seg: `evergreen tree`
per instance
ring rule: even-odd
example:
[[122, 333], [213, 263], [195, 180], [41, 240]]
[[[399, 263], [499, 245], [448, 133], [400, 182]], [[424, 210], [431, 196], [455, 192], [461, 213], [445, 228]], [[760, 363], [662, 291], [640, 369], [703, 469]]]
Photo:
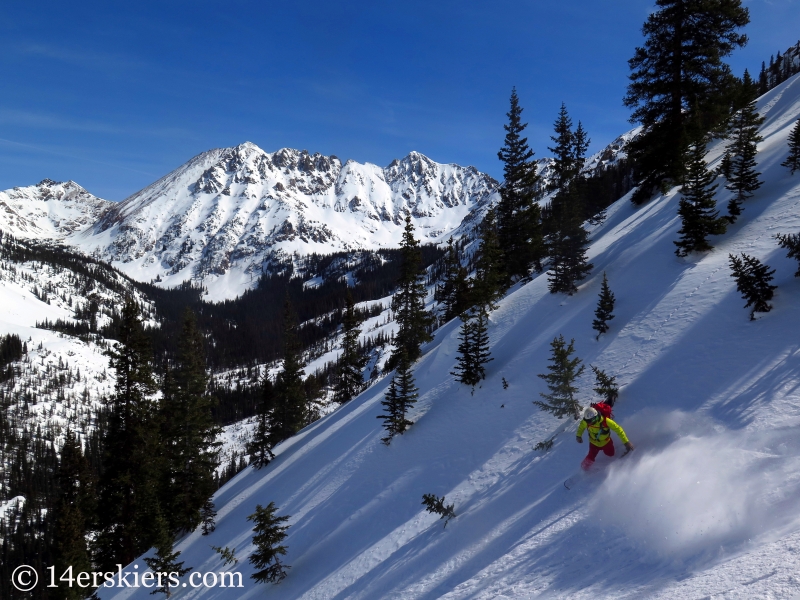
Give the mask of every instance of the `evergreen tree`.
[[575, 175], [575, 149], [574, 145], [575, 135], [572, 130], [572, 121], [568, 114], [565, 104], [562, 103], [558, 116], [554, 124], [555, 135], [550, 136], [554, 143], [554, 147], [548, 147], [554, 158], [553, 171], [554, 175], [548, 187], [551, 191], [555, 190], [562, 194], [566, 193]]
[[429, 331], [433, 323], [433, 316], [425, 310], [425, 298], [427, 293], [423, 276], [422, 257], [418, 241], [413, 237], [414, 227], [408, 213], [400, 249], [402, 256], [397, 290], [392, 299], [392, 307], [398, 327], [394, 340], [394, 348], [387, 365], [387, 369], [394, 369], [399, 363], [401, 355], [405, 353], [410, 364], [414, 362], [421, 356], [421, 345], [432, 340]]
[[789, 250], [786, 257], [796, 259], [798, 262], [798, 269], [795, 274], [795, 277], [800, 277], [800, 234], [778, 234], [775, 236], [779, 243], [780, 247]]
[[445, 505], [445, 495], [440, 498], [433, 494], [423, 494], [423, 499], [422, 504], [426, 506], [427, 512], [440, 515], [440, 520], [445, 518], [444, 529], [451, 518], [455, 518], [457, 516], [454, 510], [454, 503], [449, 505]]
[[727, 119], [732, 97], [738, 89], [728, 66], [722, 60], [747, 42], [746, 36], [736, 32], [749, 22], [749, 13], [739, 0], [656, 0], [657, 10], [650, 14], [642, 29], [645, 40], [643, 47], [637, 47], [630, 62], [630, 83], [623, 103], [633, 110], [630, 121], [642, 124], [642, 131], [630, 145], [630, 154], [636, 166], [639, 188], [632, 198], [636, 204], [646, 201], [666, 182], [681, 182], [684, 176], [685, 152], [691, 141], [717, 127]]
[[495, 310], [497, 301], [502, 297], [505, 276], [502, 272], [502, 254], [498, 234], [495, 211], [493, 209], [488, 211], [480, 226], [481, 239], [477, 253], [476, 272], [468, 296], [473, 306], [481, 306], [488, 310]]
[[791, 131], [788, 139], [789, 147], [789, 154], [786, 160], [781, 165], [790, 168], [792, 176], [796, 170], [800, 170], [800, 119], [798, 119]]
[[725, 232], [727, 222], [725, 218], [719, 218], [714, 195], [717, 185], [712, 183], [714, 179], [713, 173], [708, 170], [705, 160], [705, 144], [698, 142], [692, 146], [686, 182], [683, 187], [678, 213], [682, 220], [682, 227], [678, 233], [682, 236], [680, 240], [673, 243], [677, 246], [676, 255], [681, 256], [686, 256], [691, 252], [709, 251], [713, 248], [706, 239], [709, 235], [719, 235]]
[[279, 544], [287, 537], [286, 531], [290, 526], [281, 524], [289, 520], [289, 516], [275, 516], [277, 509], [273, 501], [266, 507], [257, 504], [256, 511], [246, 518], [254, 523], [253, 545], [257, 548], [250, 556], [249, 560], [258, 570], [250, 577], [260, 583], [266, 582], [279, 583], [287, 576], [286, 570], [291, 567], [280, 562], [280, 556], [286, 555], [287, 547]]
[[607, 374], [602, 370], [592, 365], [592, 370], [595, 375], [596, 383], [593, 389], [596, 393], [602, 397], [604, 402], [613, 407], [617, 399], [619, 393], [619, 389], [616, 380], [616, 376], [611, 376]]
[[461, 263], [458, 251], [454, 244], [453, 238], [450, 236], [444, 259], [444, 270], [442, 283], [436, 286], [434, 299], [444, 306], [443, 316], [445, 322], [449, 321], [463, 313], [469, 306], [469, 284], [467, 279], [468, 271]]
[[539, 273], [542, 269], [542, 261], [546, 254], [541, 223], [541, 211], [535, 200], [542, 182], [533, 159], [534, 154], [523, 134], [527, 125], [521, 121], [522, 109], [515, 89], [512, 89], [508, 122], [504, 127], [506, 134], [503, 146], [498, 153], [498, 158], [503, 162], [504, 180], [500, 190], [501, 198], [497, 208], [497, 218], [499, 245], [502, 250], [502, 271], [510, 281], [528, 277], [531, 267]]
[[615, 301], [615, 297], [609, 288], [606, 274], [604, 271], [603, 276], [603, 280], [594, 319], [591, 327], [598, 332], [596, 338], [597, 340], [601, 334], [606, 333], [609, 329], [607, 322], [614, 318], [613, 312]]
[[334, 386], [334, 400], [341, 404], [347, 402], [357, 396], [364, 389], [363, 370], [366, 364], [366, 357], [360, 351], [358, 341], [360, 333], [358, 316], [355, 310], [355, 304], [349, 288], [346, 295], [346, 306], [343, 316], [342, 324], [343, 332], [342, 353], [338, 362], [338, 377]]
[[287, 293], [284, 306], [284, 350], [283, 369], [276, 377], [274, 388], [274, 408], [271, 415], [270, 428], [268, 443], [270, 448], [294, 435], [307, 424], [308, 412], [306, 391], [303, 384], [304, 368], [302, 361], [300, 343], [296, 335], [297, 319]]
[[457, 363], [456, 367], [452, 373], [460, 383], [473, 387], [486, 377], [484, 365], [492, 360], [489, 348], [488, 327], [488, 311], [486, 306], [478, 306], [462, 316], [462, 326], [460, 330]]
[[203, 337], [198, 327], [194, 313], [187, 308], [184, 313], [182, 329], [178, 343], [178, 354], [175, 368], [171, 370], [165, 380], [160, 408], [161, 418], [161, 437], [164, 455], [162, 492], [160, 505], [166, 520], [169, 533], [179, 533], [193, 530], [201, 521], [200, 510], [215, 490], [213, 475], [218, 464], [218, 448], [220, 444], [216, 441], [220, 430], [213, 419], [212, 410], [214, 400], [208, 393], [208, 380]]
[[551, 342], [552, 353], [550, 360], [551, 364], [547, 367], [550, 373], [537, 375], [546, 381], [550, 394], [540, 393], [544, 401], [534, 401], [535, 405], [561, 419], [566, 415], [572, 416], [577, 421], [580, 417], [581, 406], [575, 397], [578, 390], [574, 385], [576, 379], [581, 376], [585, 368], [578, 357], [570, 358], [574, 352], [574, 339], [567, 345], [562, 334]]
[[753, 307], [750, 313], [750, 320], [755, 320], [754, 312], [768, 312], [773, 308], [768, 302], [772, 299], [777, 286], [771, 285], [775, 269], [769, 269], [768, 265], [762, 264], [757, 258], [742, 253], [740, 258], [729, 253], [729, 258], [732, 274], [737, 283], [737, 289], [747, 302], [744, 308]]
[[550, 264], [548, 276], [548, 286], [551, 293], [566, 293], [571, 295], [577, 291], [576, 283], [585, 278], [591, 270], [592, 266], [587, 260], [586, 254], [589, 243], [588, 233], [583, 226], [584, 214], [582, 187], [584, 183], [580, 176], [580, 169], [583, 164], [589, 140], [581, 125], [576, 132], [571, 131], [572, 122], [563, 103], [554, 125], [555, 135], [550, 137], [556, 145], [548, 148], [555, 155], [554, 173], [551, 189], [556, 191], [551, 203], [550, 217], [548, 226], [547, 247]]
[[274, 386], [266, 374], [261, 387], [261, 395], [257, 410], [256, 427], [251, 440], [247, 448], [251, 463], [256, 469], [260, 469], [267, 465], [274, 457], [272, 450], [274, 439], [271, 435], [271, 416], [275, 406]]
[[[57, 478], [60, 491], [53, 520], [55, 569], [59, 575], [71, 568], [74, 576], [81, 572], [88, 572], [92, 570], [86, 538], [89, 527], [89, 520], [94, 511], [94, 491], [89, 466], [81, 450], [80, 444], [73, 433], [69, 430], [62, 448]], [[60, 584], [55, 594], [56, 597], [71, 600], [77, 600], [86, 596], [86, 590], [79, 587]]]
[[208, 535], [216, 530], [216, 523], [215, 521], [217, 513], [214, 502], [209, 497], [200, 509], [201, 527], [202, 535]]
[[174, 539], [168, 532], [169, 524], [159, 516], [156, 523], [159, 532], [153, 546], [157, 552], [153, 557], [145, 558], [144, 561], [156, 577], [155, 586], [151, 594], [162, 593], [168, 598], [172, 595], [172, 590], [171, 579], [183, 577], [192, 568], [183, 568], [184, 561], [176, 561], [181, 551], [173, 551]]
[[760, 173], [756, 171], [757, 144], [762, 139], [758, 132], [759, 125], [763, 123], [763, 118], [756, 111], [755, 100], [752, 100], [733, 116], [729, 134], [732, 143], [725, 155], [730, 163], [726, 166], [727, 189], [734, 192], [735, 196], [728, 202], [728, 220], [733, 224], [741, 213], [741, 204], [753, 194], [763, 183], [759, 180]]
[[381, 440], [384, 444], [389, 445], [393, 437], [398, 434], [402, 435], [414, 422], [407, 419], [407, 412], [416, 402], [418, 395], [411, 369], [411, 364], [406, 353], [402, 353], [394, 376], [391, 380], [384, 399], [381, 403], [386, 413], [376, 416], [383, 421], [383, 425], [388, 434]]
[[104, 571], [114, 570], [116, 563], [127, 564], [151, 547], [159, 533], [155, 527], [156, 517], [159, 513], [157, 488], [161, 473], [159, 436], [154, 397], [157, 387], [152, 371], [150, 343], [141, 325], [139, 306], [129, 297], [123, 306], [117, 347], [109, 351], [110, 365], [116, 373], [115, 391], [111, 401], [102, 474], [99, 483], [98, 535], [95, 542], [97, 566]]

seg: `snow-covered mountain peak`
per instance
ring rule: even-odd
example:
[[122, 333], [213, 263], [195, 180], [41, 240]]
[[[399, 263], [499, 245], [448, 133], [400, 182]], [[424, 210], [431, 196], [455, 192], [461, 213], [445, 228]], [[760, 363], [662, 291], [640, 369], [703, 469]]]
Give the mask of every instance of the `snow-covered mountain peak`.
[[52, 240], [60, 240], [76, 231], [80, 231], [88, 227], [104, 214], [114, 203], [94, 196], [74, 181], [58, 182], [49, 179], [45, 179], [33, 186], [17, 187], [0, 192], [0, 228], [16, 237]]

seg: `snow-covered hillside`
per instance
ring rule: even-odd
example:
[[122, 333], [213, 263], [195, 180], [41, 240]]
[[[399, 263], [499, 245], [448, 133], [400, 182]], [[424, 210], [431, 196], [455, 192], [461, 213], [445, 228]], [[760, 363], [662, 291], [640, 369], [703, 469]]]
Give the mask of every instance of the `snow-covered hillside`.
[[[545, 274], [511, 291], [491, 317], [492, 361], [484, 384], [472, 394], [450, 375], [457, 354], [457, 322], [441, 328], [414, 370], [420, 393], [410, 430], [387, 447], [381, 444], [380, 405], [387, 380], [277, 447], [277, 458], [263, 470], [246, 469], [216, 494], [217, 530], [205, 537], [194, 531], [177, 544], [181, 559], [196, 572], [235, 570], [244, 574], [244, 588], [175, 588], [173, 598], [442, 598], [791, 598], [800, 591], [796, 567], [800, 552], [800, 352], [800, 280], [793, 277], [797, 265], [777, 247], [774, 234], [800, 232], [800, 176], [783, 167], [789, 130], [800, 115], [800, 76], [796, 76], [763, 96], [758, 106], [766, 118], [758, 160], [764, 184], [728, 233], [713, 239], [713, 252], [680, 260], [674, 256], [679, 195], [676, 189], [636, 209], [625, 197], [609, 209], [607, 219], [592, 232], [592, 273], [573, 297], [548, 294]], [[576, 472], [587, 446], [574, 443], [575, 422], [555, 420], [531, 404], [546, 387], [537, 374], [546, 371], [552, 338], [561, 334], [572, 339], [582, 360], [618, 377], [622, 387], [615, 415], [638, 449], [623, 460], [598, 460], [599, 471], [568, 492], [563, 481]], [[290, 518], [285, 562], [293, 568], [279, 586], [254, 584], [247, 558], [253, 551], [250, 513], [272, 501]], [[774, 310], [751, 322], [729, 272], [728, 253], [752, 253], [776, 269]], [[618, 300], [610, 332], [596, 341], [590, 325], [604, 271]], [[458, 515], [446, 528], [420, 505], [423, 493], [444, 494]], [[148, 598], [149, 589], [99, 590], [102, 598]], [[225, 567], [210, 546], [235, 548], [240, 563]], [[532, 450], [535, 444], [562, 430], [548, 453]], [[593, 399], [589, 374], [581, 380], [582, 401]], [[720, 145], [711, 148], [711, 161], [719, 160]], [[721, 207], [727, 202], [727, 191], [718, 194]]]
[[[1, 417], [19, 431], [25, 428], [35, 432], [38, 426], [47, 435], [51, 434], [59, 447], [67, 427], [82, 437], [93, 431], [98, 409], [114, 387], [114, 373], [108, 370], [108, 358], [105, 353], [111, 342], [94, 333], [80, 337], [40, 327], [47, 321], [51, 324], [57, 321], [76, 323], [80, 312], [85, 315], [90, 305], [94, 304], [96, 327], [101, 328], [110, 323], [113, 312], [121, 306], [126, 295], [134, 297], [144, 309], [145, 318], [152, 317], [155, 308], [124, 276], [100, 265], [95, 266], [93, 276], [73, 270], [68, 267], [32, 258], [27, 260], [13, 260], [0, 254], [0, 335], [17, 335], [28, 347], [21, 360], [10, 363], [15, 376], [0, 382]], [[7, 248], [20, 243], [6, 239], [2, 242]], [[148, 326], [158, 326], [154, 320], [148, 320]]]

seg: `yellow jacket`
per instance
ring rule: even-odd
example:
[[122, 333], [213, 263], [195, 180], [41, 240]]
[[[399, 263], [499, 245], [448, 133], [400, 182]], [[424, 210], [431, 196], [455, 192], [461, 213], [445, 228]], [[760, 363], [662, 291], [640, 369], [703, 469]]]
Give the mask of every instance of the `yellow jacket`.
[[623, 429], [615, 422], [609, 418], [605, 418], [606, 427], [602, 418], [593, 424], [588, 424], [586, 420], [582, 420], [577, 431], [577, 437], [581, 438], [584, 431], [588, 428], [589, 442], [596, 446], [601, 447], [605, 446], [610, 440], [610, 432], [613, 430], [618, 436], [623, 444], [628, 443], [628, 439]]

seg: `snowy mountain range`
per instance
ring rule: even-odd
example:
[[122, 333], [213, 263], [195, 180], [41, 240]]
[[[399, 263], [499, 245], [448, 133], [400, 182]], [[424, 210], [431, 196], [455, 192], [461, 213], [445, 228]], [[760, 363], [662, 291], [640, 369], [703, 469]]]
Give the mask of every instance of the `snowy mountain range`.
[[35, 186], [10, 190], [0, 194], [0, 228], [18, 237], [54, 240], [110, 262], [136, 280], [155, 280], [168, 287], [189, 280], [202, 283], [211, 290], [212, 300], [236, 296], [250, 285], [270, 256], [398, 247], [405, 213], [411, 214], [422, 243], [439, 243], [457, 230], [473, 212], [487, 206], [496, 195], [497, 181], [473, 168], [441, 164], [415, 152], [385, 167], [348, 161], [343, 166], [337, 157], [285, 149], [269, 154], [250, 142], [235, 147], [205, 152], [143, 190], [116, 204], [96, 198], [71, 181], [63, 184], [46, 181]]
[[[207, 151], [139, 192], [116, 204], [93, 196], [75, 182], [57, 183], [46, 179], [37, 185], [0, 192], [0, 228], [18, 238], [54, 241], [111, 263], [134, 279], [171, 287], [188, 280], [206, 286], [212, 301], [235, 297], [252, 285], [269, 261], [284, 260], [291, 255], [395, 247], [399, 245], [405, 214], [411, 214], [421, 243], [442, 243], [450, 236], [461, 237], [477, 224], [488, 207], [499, 198], [497, 181], [472, 167], [438, 163], [415, 151], [383, 168], [321, 155], [285, 148], [269, 154], [248, 141], [236, 147]], [[624, 144], [632, 134], [625, 134], [588, 160], [587, 171], [596, 172], [624, 156]], [[536, 161], [541, 175], [548, 180], [553, 159], [543, 158]]]
[[[513, 287], [490, 317], [491, 353], [486, 380], [472, 392], [451, 375], [459, 345], [457, 320], [440, 328], [413, 371], [420, 394], [409, 431], [385, 446], [379, 416], [388, 378], [278, 446], [275, 460], [262, 470], [247, 468], [216, 493], [217, 527], [208, 537], [195, 530], [178, 541], [179, 559], [195, 573], [234, 571], [243, 574], [243, 587], [194, 587], [199, 579], [187, 573], [173, 592], [175, 599], [276, 597], [312, 599], [545, 598], [584, 599], [791, 598], [800, 592], [796, 566], [800, 551], [800, 442], [795, 432], [800, 424], [800, 279], [793, 277], [798, 264], [778, 247], [774, 234], [800, 232], [800, 176], [784, 168], [789, 130], [800, 117], [800, 74], [760, 97], [757, 108], [765, 118], [757, 161], [764, 185], [744, 206], [742, 217], [723, 235], [711, 238], [715, 250], [683, 259], [674, 256], [681, 188], [675, 188], [637, 208], [625, 196], [608, 209], [606, 221], [592, 227], [589, 257], [595, 268], [574, 296], [549, 294], [546, 273]], [[547, 372], [551, 340], [560, 335], [574, 340], [577, 357], [617, 378], [622, 390], [614, 414], [637, 448], [625, 460], [600, 458], [595, 472], [567, 491], [563, 480], [576, 473], [587, 446], [575, 444], [575, 421], [559, 421], [531, 404], [547, 388], [537, 374]], [[272, 501], [290, 519], [284, 563], [291, 566], [288, 577], [277, 586], [252, 581], [253, 523], [246, 517]], [[746, 252], [776, 269], [774, 309], [751, 322], [730, 273], [728, 254]], [[591, 324], [604, 272], [617, 299], [611, 330], [596, 340]], [[457, 515], [444, 530], [438, 516], [424, 511], [422, 494], [445, 496]], [[149, 589], [99, 589], [100, 598], [149, 598]], [[595, 400], [589, 368], [578, 383], [581, 403]], [[717, 166], [724, 146], [719, 141], [709, 146], [709, 166]], [[234, 549], [238, 564], [224, 564], [214, 547]], [[555, 440], [550, 451], [534, 450], [538, 441]], [[723, 208], [730, 195], [720, 186], [716, 199]], [[144, 570], [141, 558], [123, 571]], [[230, 181], [212, 174], [207, 181]]]

